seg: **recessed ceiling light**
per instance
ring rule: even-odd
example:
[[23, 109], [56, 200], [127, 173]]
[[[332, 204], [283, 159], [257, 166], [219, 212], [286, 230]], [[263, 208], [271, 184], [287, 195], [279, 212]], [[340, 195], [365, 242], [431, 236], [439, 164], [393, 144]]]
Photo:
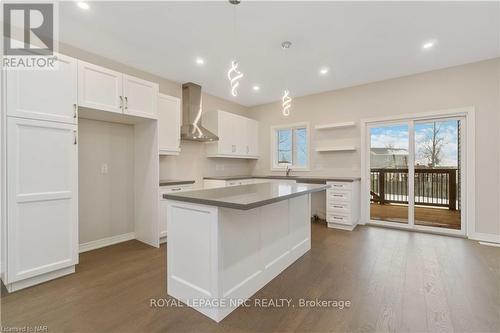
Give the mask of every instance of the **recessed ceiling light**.
[[197, 63], [195, 64], [202, 65], [205, 63], [205, 62], [203, 58], [198, 57], [199, 58], [196, 58], [195, 62]]
[[329, 69], [325, 67], [324, 67], [320, 69], [319, 73], [322, 75], [326, 75], [329, 71]]
[[436, 41], [432, 40], [433, 41], [428, 41], [423, 44], [422, 47], [424, 49], [430, 49], [434, 47], [436, 43]]
[[88, 10], [90, 7], [87, 3], [82, 1], [78, 1], [77, 3], [78, 7], [82, 8], [80, 9]]
[[254, 91], [259, 91], [260, 90], [260, 86], [256, 85], [255, 85], [252, 87]]

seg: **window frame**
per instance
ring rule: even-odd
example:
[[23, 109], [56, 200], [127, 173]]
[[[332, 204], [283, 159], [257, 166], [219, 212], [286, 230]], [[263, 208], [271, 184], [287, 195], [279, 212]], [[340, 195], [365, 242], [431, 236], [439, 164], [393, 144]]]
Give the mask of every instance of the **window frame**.
[[[271, 141], [270, 139], [271, 145], [270, 149], [271, 153], [271, 171], [281, 171], [286, 170], [287, 166], [291, 168], [294, 171], [310, 171], [310, 159], [311, 153], [310, 149], [311, 145], [310, 140], [310, 126], [309, 122], [303, 122], [299, 123], [294, 123], [290, 124], [278, 125], [271, 126]], [[278, 149], [277, 134], [278, 130], [282, 130], [284, 129], [292, 129], [292, 164], [278, 165]], [[296, 155], [295, 134], [294, 130], [298, 128], [306, 128], [307, 154], [307, 158], [306, 165], [302, 167], [297, 166], [293, 164], [295, 161]]]

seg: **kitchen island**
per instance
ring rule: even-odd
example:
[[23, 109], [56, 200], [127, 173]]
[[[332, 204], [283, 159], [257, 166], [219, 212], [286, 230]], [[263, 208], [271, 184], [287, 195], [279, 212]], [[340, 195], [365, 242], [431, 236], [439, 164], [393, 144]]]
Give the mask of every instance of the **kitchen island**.
[[217, 322], [221, 320], [278, 275], [311, 248], [310, 227], [311, 193], [326, 190], [329, 185], [317, 184], [295, 184], [274, 182], [167, 194], [163, 195], [167, 202], [167, 228], [168, 232], [167, 253], [167, 293]]

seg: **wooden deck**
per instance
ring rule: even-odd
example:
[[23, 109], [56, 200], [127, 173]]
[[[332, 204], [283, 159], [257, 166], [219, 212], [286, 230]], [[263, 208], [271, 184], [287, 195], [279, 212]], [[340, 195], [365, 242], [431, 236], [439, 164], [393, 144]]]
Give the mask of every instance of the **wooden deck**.
[[[455, 229], [460, 230], [460, 210], [450, 210], [446, 208], [434, 207], [423, 207], [417, 206], [415, 209], [415, 224], [419, 225]], [[408, 223], [408, 208], [406, 205], [394, 204], [384, 204], [372, 203], [370, 210], [371, 219], [388, 221], [400, 223]]]

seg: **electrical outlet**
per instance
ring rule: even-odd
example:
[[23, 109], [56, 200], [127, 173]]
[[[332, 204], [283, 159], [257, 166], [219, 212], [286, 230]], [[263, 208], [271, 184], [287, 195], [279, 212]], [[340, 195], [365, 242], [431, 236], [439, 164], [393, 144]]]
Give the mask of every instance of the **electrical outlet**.
[[108, 172], [108, 165], [107, 163], [103, 163], [101, 166], [101, 174], [107, 174]]

